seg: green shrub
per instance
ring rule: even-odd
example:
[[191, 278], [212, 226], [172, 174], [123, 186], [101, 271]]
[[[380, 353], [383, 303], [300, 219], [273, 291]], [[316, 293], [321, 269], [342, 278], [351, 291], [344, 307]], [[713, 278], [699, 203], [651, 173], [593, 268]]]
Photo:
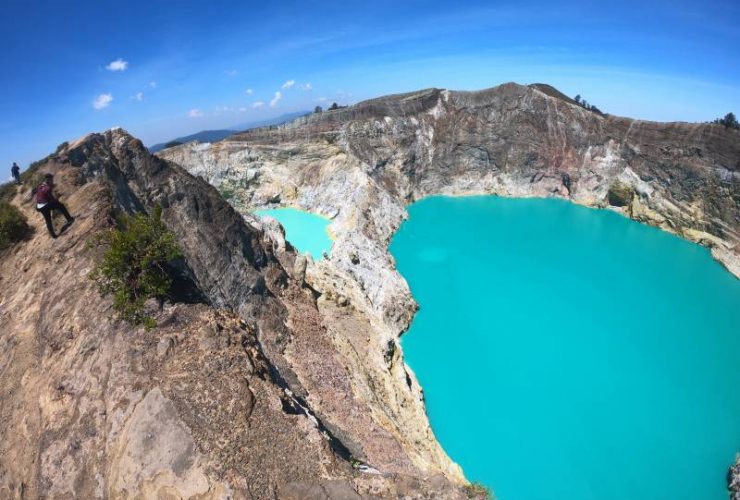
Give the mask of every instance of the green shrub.
[[218, 189], [220, 193], [224, 200], [229, 201], [233, 200], [234, 199], [236, 195], [235, 191], [232, 186], [229, 186], [225, 184], [222, 184]]
[[10, 202], [15, 195], [17, 191], [17, 185], [13, 182], [9, 182], [0, 185], [0, 202]]
[[464, 487], [467, 497], [473, 499], [477, 499], [494, 500], [495, 497], [490, 489], [482, 484], [477, 482], [474, 482]]
[[114, 228], [96, 236], [93, 242], [106, 247], [102, 261], [89, 275], [96, 282], [102, 296], [113, 295], [114, 307], [122, 319], [134, 325], [143, 325], [148, 329], [155, 326], [155, 320], [146, 314], [144, 305], [147, 300], [153, 298], [163, 300], [171, 290], [172, 278], [168, 272], [168, 263], [183, 256], [172, 233], [166, 228], [161, 219], [161, 207], [156, 207], [151, 215], [140, 213], [132, 216], [124, 215], [119, 220], [120, 228]]
[[0, 250], [3, 250], [15, 243], [22, 240], [29, 233], [29, 227], [25, 216], [15, 206], [0, 200]]

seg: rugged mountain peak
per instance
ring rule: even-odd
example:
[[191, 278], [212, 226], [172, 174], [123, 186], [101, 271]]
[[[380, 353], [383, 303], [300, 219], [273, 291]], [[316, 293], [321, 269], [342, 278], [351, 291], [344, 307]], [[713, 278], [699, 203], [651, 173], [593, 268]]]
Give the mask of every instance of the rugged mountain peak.
[[115, 188], [115, 198], [120, 208], [128, 211], [149, 210], [155, 205], [162, 205], [164, 220], [177, 237], [200, 288], [212, 304], [219, 307], [228, 307], [249, 315], [249, 309], [264, 294], [264, 277], [261, 271], [278, 262], [270, 248], [262, 243], [263, 234], [258, 228], [249, 224], [225, 202], [214, 188], [194, 178], [182, 169], [151, 155], [140, 141], [121, 129], [116, 129], [100, 134], [92, 134], [69, 146], [67, 155], [72, 165], [79, 167], [81, 176], [88, 181], [102, 174]]

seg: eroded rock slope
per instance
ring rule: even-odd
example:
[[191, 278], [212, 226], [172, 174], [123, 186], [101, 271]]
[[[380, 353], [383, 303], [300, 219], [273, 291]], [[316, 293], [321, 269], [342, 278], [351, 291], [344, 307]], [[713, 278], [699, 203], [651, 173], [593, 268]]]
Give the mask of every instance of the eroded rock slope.
[[294, 206], [330, 216], [336, 240], [329, 261], [308, 268], [317, 289], [353, 296], [353, 302], [389, 326], [388, 340], [406, 328], [416, 308], [405, 281], [396, 271], [387, 249], [391, 236], [406, 216], [405, 204], [433, 194], [461, 195], [490, 193], [505, 196], [554, 196], [592, 207], [606, 207], [710, 247], [713, 255], [733, 273], [740, 277], [740, 132], [714, 124], [656, 123], [605, 115], [584, 109], [548, 85], [522, 86], [513, 83], [478, 92], [461, 92], [433, 89], [367, 101], [348, 108], [311, 115], [282, 126], [248, 131], [215, 144], [192, 143], [163, 151], [160, 155], [213, 183], [236, 208], [246, 214], [255, 207], [278, 205]]
[[[397, 354], [372, 351], [375, 325], [345, 301], [329, 300], [304, 281], [305, 263], [284, 241], [279, 227], [266, 227], [254, 220], [244, 220], [211, 186], [176, 165], [150, 155], [140, 142], [120, 129], [90, 135], [67, 146], [41, 166], [42, 171], [54, 173], [64, 202], [78, 221], [58, 240], [49, 239], [24, 187], [13, 200], [36, 229], [29, 238], [1, 254], [0, 263], [0, 498], [399, 498], [464, 498], [463, 476], [438, 447], [425, 420], [419, 388], [410, 383]], [[174, 232], [185, 256], [178, 285], [182, 300], [156, 311], [158, 326], [150, 332], [116, 321], [109, 298], [101, 298], [87, 276], [101, 255], [90, 243], [92, 236], [114, 223], [115, 212], [149, 210], [156, 204], [162, 205], [165, 224]]]

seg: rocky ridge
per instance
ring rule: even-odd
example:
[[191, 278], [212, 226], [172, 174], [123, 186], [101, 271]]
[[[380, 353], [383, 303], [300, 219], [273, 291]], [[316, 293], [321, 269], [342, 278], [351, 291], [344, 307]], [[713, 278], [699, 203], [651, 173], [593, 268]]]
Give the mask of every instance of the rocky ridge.
[[405, 205], [426, 196], [488, 194], [517, 197], [560, 197], [589, 207], [607, 208], [710, 247], [713, 256], [740, 277], [740, 132], [712, 124], [656, 123], [606, 115], [584, 109], [547, 85], [524, 86], [513, 83], [478, 92], [461, 92], [433, 89], [365, 101], [349, 108], [306, 116], [284, 126], [248, 131], [215, 144], [185, 144], [160, 154], [213, 184], [246, 217], [254, 207], [289, 205], [332, 217], [331, 230], [336, 238], [329, 260], [310, 265], [308, 273], [318, 290], [351, 296], [353, 303], [388, 327], [382, 341], [391, 341], [407, 328], [416, 307], [403, 278], [397, 273], [386, 245], [406, 215]]
[[[306, 264], [285, 241], [280, 228], [241, 216], [211, 186], [176, 165], [150, 155], [140, 142], [120, 129], [89, 135], [66, 146], [39, 167], [55, 175], [61, 196], [78, 221], [58, 240], [48, 238], [24, 188], [11, 201], [26, 215], [36, 231], [26, 240], [5, 251], [0, 262], [0, 498], [463, 498], [469, 496], [461, 473], [439, 448], [427, 424], [418, 386], [411, 384], [397, 353], [373, 352], [376, 326], [345, 300], [335, 300], [321, 294], [305, 280]], [[115, 212], [149, 210], [157, 204], [163, 207], [163, 221], [174, 232], [186, 258], [180, 264], [179, 290], [182, 300], [154, 310], [158, 326], [151, 332], [116, 321], [110, 299], [101, 298], [87, 276], [99, 258], [99, 250], [88, 244], [93, 235], [114, 223]]]

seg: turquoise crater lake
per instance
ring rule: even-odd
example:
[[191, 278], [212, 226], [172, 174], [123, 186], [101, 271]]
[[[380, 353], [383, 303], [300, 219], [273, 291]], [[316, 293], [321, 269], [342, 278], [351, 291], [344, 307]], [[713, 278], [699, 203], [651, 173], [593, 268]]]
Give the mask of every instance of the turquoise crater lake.
[[255, 214], [259, 216], [269, 216], [279, 221], [285, 230], [286, 239], [301, 253], [310, 254], [315, 261], [323, 258], [324, 252], [328, 253], [331, 249], [333, 243], [328, 231], [330, 219], [308, 212], [292, 208], [256, 209]]
[[454, 198], [432, 197], [409, 206], [409, 215], [389, 247], [421, 308], [402, 340], [406, 358], [425, 391], [428, 414], [436, 435], [450, 457], [462, 466], [468, 478], [491, 487], [499, 500], [726, 500], [726, 472], [740, 446], [740, 282], [713, 260], [706, 249], [608, 211], [592, 210], [555, 199]]

